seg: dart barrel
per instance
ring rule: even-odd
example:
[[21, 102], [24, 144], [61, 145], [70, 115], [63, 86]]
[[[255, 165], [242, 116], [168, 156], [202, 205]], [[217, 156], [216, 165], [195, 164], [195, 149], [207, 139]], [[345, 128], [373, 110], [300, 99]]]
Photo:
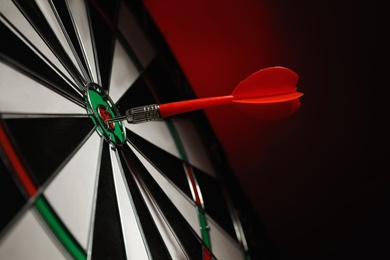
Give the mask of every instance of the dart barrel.
[[156, 104], [151, 104], [153, 105], [141, 106], [133, 108], [132, 108], [126, 111], [126, 117], [128, 122], [130, 123], [134, 123], [134, 124], [152, 121], [155, 121], [160, 120], [160, 110], [158, 105]]

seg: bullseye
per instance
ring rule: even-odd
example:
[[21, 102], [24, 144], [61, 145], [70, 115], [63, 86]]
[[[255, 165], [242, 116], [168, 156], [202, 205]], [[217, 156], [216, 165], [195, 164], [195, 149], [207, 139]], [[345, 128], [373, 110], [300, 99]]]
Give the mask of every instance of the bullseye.
[[86, 106], [87, 111], [90, 115], [93, 122], [96, 126], [96, 131], [107, 141], [119, 146], [123, 145], [126, 139], [126, 134], [124, 126], [122, 122], [107, 122], [106, 120], [118, 117], [120, 114], [111, 98], [109, 97], [108, 92], [98, 85], [94, 83], [88, 83], [85, 96]]
[[103, 106], [99, 106], [98, 109], [98, 113], [101, 118], [105, 124], [108, 130], [113, 131], [115, 126], [115, 123], [113, 122], [107, 122], [105, 121], [112, 118], [112, 117], [107, 107]]

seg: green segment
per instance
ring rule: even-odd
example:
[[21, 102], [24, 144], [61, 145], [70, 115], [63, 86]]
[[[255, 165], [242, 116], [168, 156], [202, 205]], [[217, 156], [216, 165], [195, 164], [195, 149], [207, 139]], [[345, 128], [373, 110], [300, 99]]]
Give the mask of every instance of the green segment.
[[105, 137], [105, 139], [121, 145], [125, 142], [126, 138], [122, 122], [115, 122], [113, 130], [109, 130], [106, 126], [103, 120], [99, 115], [98, 110], [99, 106], [103, 106], [107, 108], [112, 118], [118, 117], [119, 113], [111, 102], [108, 96], [103, 95], [93, 88], [88, 89], [88, 94], [89, 100], [87, 100], [88, 104], [87, 108], [89, 113], [94, 114], [94, 117], [92, 117], [93, 122], [97, 125], [97, 130], [101, 135]]
[[86, 253], [73, 237], [61, 222], [48, 203], [44, 197], [40, 197], [35, 201], [35, 206], [38, 211], [45, 221], [46, 223], [54, 234], [69, 253], [74, 259], [86, 259]]
[[209, 233], [209, 229], [207, 224], [207, 220], [203, 209], [202, 208], [198, 206], [198, 214], [201, 227], [201, 232], [203, 241], [207, 247], [211, 250], [211, 242]]

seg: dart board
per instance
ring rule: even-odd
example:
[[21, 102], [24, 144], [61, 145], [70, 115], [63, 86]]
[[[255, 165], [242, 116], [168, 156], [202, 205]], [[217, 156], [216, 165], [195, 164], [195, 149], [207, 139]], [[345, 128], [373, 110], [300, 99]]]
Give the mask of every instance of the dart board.
[[129, 108], [149, 104], [176, 101], [192, 94], [190, 87], [143, 5], [141, 1], [19, 0], [1, 0], [0, 5], [0, 196], [3, 206], [0, 221], [0, 259], [249, 259], [251, 255], [248, 245], [247, 237], [238, 206], [224, 180], [225, 161], [211, 152], [210, 143], [216, 142], [202, 114], [189, 113], [160, 121], [135, 124], [124, 122], [106, 123], [106, 119], [124, 115]]

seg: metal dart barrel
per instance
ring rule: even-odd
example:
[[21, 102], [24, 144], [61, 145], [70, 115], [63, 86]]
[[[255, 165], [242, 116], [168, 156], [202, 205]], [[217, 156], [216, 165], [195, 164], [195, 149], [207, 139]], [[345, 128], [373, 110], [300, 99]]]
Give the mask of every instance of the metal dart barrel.
[[145, 122], [154, 121], [160, 120], [160, 112], [159, 105], [155, 104], [150, 105], [142, 106], [141, 106], [129, 109], [126, 111], [126, 115], [106, 120], [107, 123], [121, 121], [126, 119], [128, 123], [131, 123], [136, 124]]
[[128, 122], [136, 124], [151, 121], [155, 121], [160, 120], [160, 112], [159, 105], [155, 104], [144, 106], [143, 106], [132, 108], [126, 111], [126, 117]]

